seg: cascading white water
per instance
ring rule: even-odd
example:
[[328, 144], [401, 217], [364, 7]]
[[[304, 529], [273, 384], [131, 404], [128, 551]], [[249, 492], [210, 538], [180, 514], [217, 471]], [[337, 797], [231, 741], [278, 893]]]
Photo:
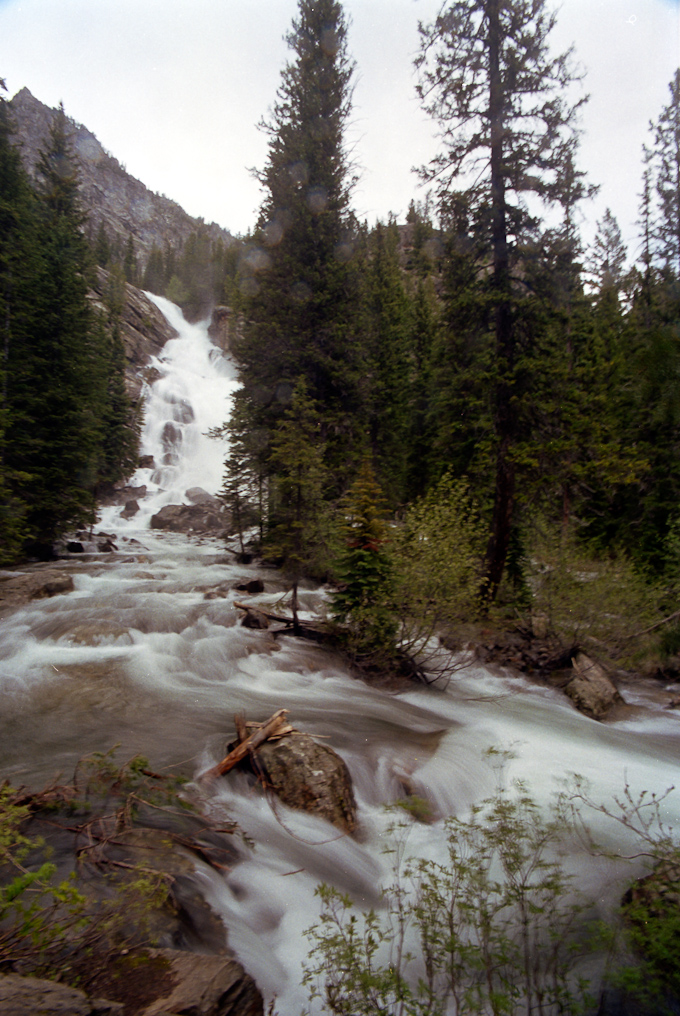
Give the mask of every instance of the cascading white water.
[[[205, 591], [259, 575], [267, 588], [256, 600], [274, 605], [284, 588], [276, 571], [233, 564], [218, 542], [149, 531], [148, 518], [161, 504], [180, 500], [188, 486], [218, 489], [224, 448], [200, 435], [223, 420], [234, 384], [232, 367], [212, 351], [202, 326], [187, 328], [167, 301], [156, 300], [181, 335], [168, 344], [157, 365], [161, 375], [149, 396], [143, 451], [156, 456], [157, 472], [136, 475], [152, 491], [136, 517], [125, 523], [109, 508], [103, 525], [119, 534], [120, 554], [103, 560], [70, 562], [76, 592], [29, 604], [0, 622], [0, 776], [36, 785], [61, 772], [69, 776], [80, 755], [121, 742], [120, 758], [142, 751], [156, 768], [181, 763], [189, 776], [218, 760], [233, 729], [233, 713], [243, 710], [250, 719], [263, 719], [285, 706], [297, 728], [322, 737], [347, 760], [356, 789], [360, 826], [356, 839], [343, 836], [319, 819], [271, 806], [236, 774], [223, 779], [215, 792], [256, 845], [223, 880], [203, 871], [206, 893], [228, 926], [230, 943], [267, 995], [277, 994], [280, 1016], [297, 1016], [308, 1000], [299, 980], [307, 945], [302, 934], [319, 912], [313, 890], [319, 881], [331, 882], [367, 906], [377, 902], [379, 885], [388, 875], [389, 817], [383, 807], [403, 795], [403, 780], [433, 805], [437, 821], [413, 827], [408, 848], [416, 855], [444, 857], [443, 816], [464, 813], [494, 790], [496, 776], [482, 756], [488, 747], [513, 749], [505, 779], [523, 779], [539, 802], [547, 802], [560, 777], [575, 771], [590, 779], [595, 795], [605, 800], [624, 789], [662, 791], [674, 781], [680, 758], [680, 715], [663, 709], [641, 688], [623, 692], [635, 704], [626, 719], [601, 725], [578, 714], [557, 691], [472, 664], [458, 672], [446, 690], [418, 686], [394, 694], [352, 678], [341, 662], [320, 648], [240, 627], [234, 602], [242, 593], [206, 600]], [[590, 861], [574, 847], [570, 859], [585, 887], [605, 904], [620, 892], [612, 869]], [[302, 593], [303, 608], [314, 611], [324, 592], [311, 589]], [[672, 797], [665, 806], [666, 821], [680, 823], [680, 804]], [[168, 422], [181, 430], [181, 440], [163, 441]]]
[[167, 342], [161, 355], [151, 359], [150, 366], [159, 376], [145, 393], [144, 420], [140, 451], [142, 455], [153, 457], [154, 467], [138, 469], [130, 481], [133, 486], [147, 486], [147, 495], [140, 503], [140, 514], [131, 520], [120, 519], [116, 510], [103, 513], [102, 524], [105, 529], [114, 518], [119, 530], [147, 528], [150, 517], [164, 505], [186, 503], [186, 490], [199, 486], [212, 495], [221, 487], [225, 452], [224, 443], [210, 438], [208, 431], [223, 424], [230, 414], [232, 395], [237, 386], [235, 367], [212, 343], [207, 332], [207, 322], [189, 324], [175, 305], [165, 298], [148, 293], [148, 297], [155, 303], [179, 335]]

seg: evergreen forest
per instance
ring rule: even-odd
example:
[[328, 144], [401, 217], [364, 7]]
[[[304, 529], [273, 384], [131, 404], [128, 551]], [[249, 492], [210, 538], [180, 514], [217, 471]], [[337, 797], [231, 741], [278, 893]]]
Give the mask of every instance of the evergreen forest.
[[95, 312], [89, 297], [95, 263], [78, 197], [78, 173], [63, 109], [58, 112], [40, 157], [36, 183], [31, 182], [22, 166], [6, 101], [0, 99], [0, 314], [2, 341], [0, 364], [0, 564], [9, 564], [27, 557], [46, 559], [54, 555], [54, 541], [77, 528], [94, 524], [98, 496], [110, 485], [132, 473], [137, 465], [141, 409], [128, 395], [125, 384], [125, 354], [118, 326], [120, 296], [115, 293], [125, 281], [112, 279], [107, 314]]
[[[228, 439], [223, 499], [238, 535], [284, 569], [295, 591], [304, 577], [335, 582], [334, 615], [358, 654], [393, 656], [411, 622], [424, 635], [491, 611], [547, 613], [553, 627], [574, 614], [573, 599], [586, 602], [605, 595], [574, 580], [576, 574], [595, 575], [630, 604], [629, 616], [675, 622], [680, 524], [680, 388], [680, 71], [675, 74], [641, 156], [638, 247], [628, 252], [611, 210], [598, 221], [594, 243], [585, 246], [579, 231], [596, 188], [579, 161], [579, 115], [586, 98], [572, 52], [554, 55], [549, 40], [557, 16], [543, 0], [453, 0], [420, 33], [416, 89], [440, 139], [438, 155], [421, 172], [405, 221], [361, 222], [352, 209], [356, 178], [347, 140], [355, 76], [345, 12], [335, 0], [301, 1], [287, 41], [292, 54], [270, 113], [259, 125], [268, 140], [268, 158], [257, 174], [264, 194], [254, 230], [229, 245], [214, 242], [200, 226], [182, 245], [138, 253], [131, 233], [126, 243], [87, 223], [78, 203], [77, 171], [62, 110], [45, 145], [34, 183], [23, 173], [7, 105], [0, 105], [2, 392], [0, 435], [3, 562], [48, 555], [56, 538], [93, 521], [100, 492], [134, 471], [142, 409], [124, 391], [124, 356], [117, 325], [121, 286], [129, 283], [169, 297], [194, 321], [226, 303], [238, 322], [233, 348], [241, 383], [232, 417], [216, 436]], [[88, 280], [98, 264], [114, 280], [106, 320], [88, 304]], [[591, 626], [590, 606], [573, 624]], [[670, 649], [680, 639], [664, 628]]]

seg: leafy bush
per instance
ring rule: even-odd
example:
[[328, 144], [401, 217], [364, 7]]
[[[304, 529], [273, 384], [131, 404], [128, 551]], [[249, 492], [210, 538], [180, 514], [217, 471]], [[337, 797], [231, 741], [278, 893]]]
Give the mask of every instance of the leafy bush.
[[581, 645], [586, 641], [600, 643], [614, 657], [624, 659], [640, 649], [641, 639], [630, 639], [637, 632], [643, 634], [663, 616], [659, 611], [664, 591], [643, 578], [625, 557], [597, 557], [578, 544], [573, 533], [558, 534], [548, 529], [539, 530], [534, 533], [527, 566], [527, 576], [532, 592], [532, 613], [545, 617], [549, 632], [567, 647]]
[[396, 1016], [491, 1013], [497, 1016], [533, 1011], [549, 1014], [583, 1012], [589, 1004], [588, 984], [576, 974], [580, 958], [593, 949], [593, 938], [585, 916], [586, 907], [559, 860], [558, 850], [565, 831], [556, 816], [543, 820], [535, 802], [520, 787], [515, 795], [503, 791], [472, 810], [469, 820], [447, 819], [448, 860], [445, 864], [426, 859], [403, 861], [403, 841], [396, 840], [394, 882], [384, 891], [385, 909], [357, 915], [349, 897], [324, 884], [317, 890], [322, 906], [319, 922], [306, 931], [312, 951], [304, 976], [311, 999], [319, 999], [325, 1012], [353, 1016], [386, 1013]]
[[44, 859], [46, 852], [43, 840], [26, 836], [23, 829], [30, 813], [28, 807], [17, 802], [17, 792], [6, 783], [0, 788], [0, 968], [12, 968], [27, 962], [34, 971], [47, 973], [69, 935], [86, 923], [83, 915], [87, 900], [75, 887], [72, 878], [55, 883], [56, 866], [46, 859], [35, 860], [36, 855]]

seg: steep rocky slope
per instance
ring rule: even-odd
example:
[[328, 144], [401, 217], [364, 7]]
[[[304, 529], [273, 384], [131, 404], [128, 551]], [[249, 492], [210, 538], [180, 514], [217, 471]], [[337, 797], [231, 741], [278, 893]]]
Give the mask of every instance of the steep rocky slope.
[[[154, 244], [161, 249], [167, 240], [178, 248], [202, 221], [191, 217], [176, 203], [163, 196], [152, 192], [142, 183], [127, 173], [118, 161], [104, 149], [92, 132], [71, 120], [72, 142], [79, 161], [82, 204], [89, 217], [92, 234], [96, 233], [102, 221], [111, 240], [118, 236], [123, 244], [132, 233], [136, 252], [146, 259]], [[56, 111], [37, 100], [27, 88], [22, 88], [9, 103], [16, 125], [16, 140], [20, 142], [23, 160], [28, 172], [33, 176], [40, 149], [44, 147], [51, 121]], [[213, 223], [206, 227], [212, 239], [221, 239], [228, 245], [233, 239], [228, 231]]]
[[[126, 381], [129, 392], [135, 400], [139, 397], [144, 380], [152, 380], [147, 375], [149, 361], [151, 357], [160, 353], [166, 342], [177, 334], [160, 311], [144, 292], [126, 283], [119, 323], [120, 332], [125, 349], [126, 361]], [[107, 293], [111, 285], [109, 273], [98, 267], [96, 280], [90, 293], [91, 304], [101, 312], [105, 320], [108, 316]]]

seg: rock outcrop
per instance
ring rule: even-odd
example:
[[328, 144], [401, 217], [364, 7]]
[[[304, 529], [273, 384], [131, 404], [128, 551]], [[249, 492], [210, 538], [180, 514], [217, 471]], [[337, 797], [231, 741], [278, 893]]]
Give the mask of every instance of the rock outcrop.
[[[88, 996], [84, 991], [54, 981], [15, 974], [0, 975], [0, 1012], [6, 1016], [122, 1016], [127, 1013], [137, 1016], [263, 1016], [263, 999], [255, 983], [236, 960], [227, 956], [204, 955], [170, 949], [148, 949], [131, 956], [120, 957], [120, 964], [128, 963], [128, 971], [113, 971], [110, 991], [123, 1001]], [[115, 956], [110, 963], [115, 968]]]
[[262, 998], [252, 978], [246, 974], [238, 962], [227, 957], [191, 954], [172, 950], [149, 950], [150, 956], [168, 962], [167, 977], [173, 982], [170, 990], [165, 990], [157, 999], [140, 1011], [139, 1016], [167, 1016], [171, 1014], [186, 1014], [192, 1016], [262, 1016], [263, 1010]]
[[602, 666], [580, 651], [572, 660], [573, 676], [564, 689], [579, 710], [593, 719], [602, 720], [613, 706], [622, 702], [622, 697]]
[[73, 577], [67, 572], [51, 567], [25, 571], [8, 571], [0, 572], [0, 616], [4, 608], [17, 606], [35, 599], [41, 599], [69, 593], [74, 589]]
[[[126, 383], [130, 397], [139, 399], [144, 382], [152, 383], [153, 377], [147, 376], [151, 357], [160, 354], [166, 342], [177, 335], [158, 308], [142, 291], [126, 283], [119, 323], [120, 332], [126, 354]], [[101, 312], [106, 321], [108, 317], [107, 297], [112, 285], [110, 274], [99, 266], [90, 296], [93, 307]]]
[[235, 324], [233, 312], [229, 307], [223, 306], [218, 306], [213, 309], [211, 321], [208, 327], [208, 333], [216, 346], [226, 353], [230, 351], [234, 335]]

